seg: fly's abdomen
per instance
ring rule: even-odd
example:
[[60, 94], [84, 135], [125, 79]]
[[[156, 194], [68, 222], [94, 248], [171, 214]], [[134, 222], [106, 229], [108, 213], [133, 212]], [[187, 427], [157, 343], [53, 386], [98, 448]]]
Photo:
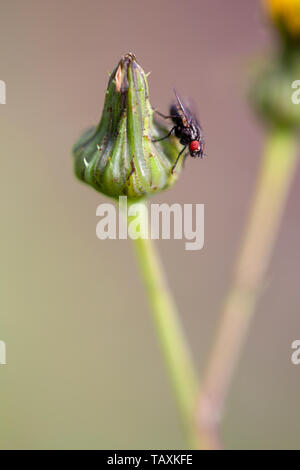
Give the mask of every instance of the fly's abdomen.
[[181, 117], [178, 111], [177, 106], [173, 104], [173, 105], [170, 106], [170, 116], [172, 117], [172, 121], [173, 121], [175, 125], [181, 127], [182, 121]]

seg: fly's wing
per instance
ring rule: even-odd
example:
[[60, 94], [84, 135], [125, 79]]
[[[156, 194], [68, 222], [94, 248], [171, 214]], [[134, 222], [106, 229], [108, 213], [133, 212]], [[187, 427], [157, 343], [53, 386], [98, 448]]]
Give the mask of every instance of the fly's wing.
[[202, 134], [203, 131], [202, 126], [200, 124], [197, 118], [194, 113], [191, 113], [191, 117], [192, 121], [191, 121], [194, 125], [195, 126], [199, 129]]
[[177, 100], [178, 105], [176, 106], [177, 108], [178, 113], [182, 121], [183, 126], [186, 127], [190, 127], [191, 122], [193, 117], [192, 114], [186, 106], [184, 105], [183, 104], [177, 93], [175, 89], [174, 88], [174, 93]]
[[180, 108], [183, 113], [184, 115], [185, 113], [185, 109], [180, 98], [179, 97], [175, 88], [174, 89], [174, 93], [177, 100], [178, 104]]
[[194, 101], [189, 98], [188, 99], [185, 103], [185, 108], [187, 115], [188, 113], [188, 118], [190, 121], [191, 122], [202, 131], [202, 127], [198, 119], [197, 114], [197, 107]]

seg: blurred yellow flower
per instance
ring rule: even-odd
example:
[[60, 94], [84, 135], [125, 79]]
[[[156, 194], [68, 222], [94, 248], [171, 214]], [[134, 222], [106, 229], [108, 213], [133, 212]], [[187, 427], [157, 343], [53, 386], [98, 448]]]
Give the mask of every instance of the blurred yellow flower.
[[300, 0], [264, 0], [264, 1], [271, 16], [276, 23], [278, 25], [283, 28], [286, 33], [293, 37], [300, 37]]

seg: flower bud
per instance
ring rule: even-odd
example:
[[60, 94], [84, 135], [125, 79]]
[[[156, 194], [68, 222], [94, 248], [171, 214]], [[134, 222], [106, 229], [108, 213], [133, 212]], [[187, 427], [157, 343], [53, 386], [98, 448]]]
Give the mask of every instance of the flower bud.
[[130, 198], [140, 198], [152, 193], [158, 192], [173, 185], [182, 167], [182, 160], [178, 163], [175, 174], [171, 174], [171, 169], [181, 148], [177, 140], [174, 136], [159, 142], [152, 141], [168, 133], [168, 129], [153, 120], [153, 110], [150, 104], [147, 79], [143, 70], [136, 61], [134, 54], [127, 54], [122, 58], [110, 77], [108, 84], [102, 116], [98, 125], [84, 133], [73, 148], [73, 153], [75, 165], [75, 173], [79, 179], [92, 186], [97, 190], [109, 196], [117, 198], [121, 195], [126, 195]]
[[296, 90], [300, 76], [300, 0], [265, 0], [270, 15], [276, 28], [280, 33], [279, 37], [280, 41], [276, 45], [274, 52], [267, 58], [263, 61], [262, 65], [257, 71], [256, 76], [251, 91], [251, 97], [255, 107], [259, 114], [269, 125], [283, 127], [299, 131], [300, 127], [300, 106], [295, 96]]
[[300, 129], [300, 104], [293, 97], [298, 93], [295, 87], [297, 86], [297, 79], [300, 80], [300, 54], [295, 52], [292, 56], [283, 58], [279, 57], [275, 57], [266, 62], [262, 68], [258, 72], [251, 91], [251, 97], [256, 110], [267, 123], [273, 125], [298, 130]]

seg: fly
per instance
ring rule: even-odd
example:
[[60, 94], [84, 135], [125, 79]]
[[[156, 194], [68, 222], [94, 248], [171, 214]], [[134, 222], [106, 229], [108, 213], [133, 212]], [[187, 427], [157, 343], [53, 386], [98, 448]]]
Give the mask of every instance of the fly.
[[188, 107], [184, 105], [177, 94], [175, 88], [174, 91], [177, 103], [170, 106], [170, 115], [166, 116], [156, 110], [159, 115], [166, 119], [172, 119], [173, 123], [173, 126], [167, 135], [161, 138], [154, 140], [154, 142], [160, 141], [170, 137], [174, 131], [175, 136], [180, 139], [180, 142], [184, 147], [179, 153], [175, 162], [170, 172], [173, 174], [180, 157], [185, 151], [188, 146], [190, 156], [194, 158], [197, 157], [203, 158], [205, 143], [203, 131], [195, 116]]

